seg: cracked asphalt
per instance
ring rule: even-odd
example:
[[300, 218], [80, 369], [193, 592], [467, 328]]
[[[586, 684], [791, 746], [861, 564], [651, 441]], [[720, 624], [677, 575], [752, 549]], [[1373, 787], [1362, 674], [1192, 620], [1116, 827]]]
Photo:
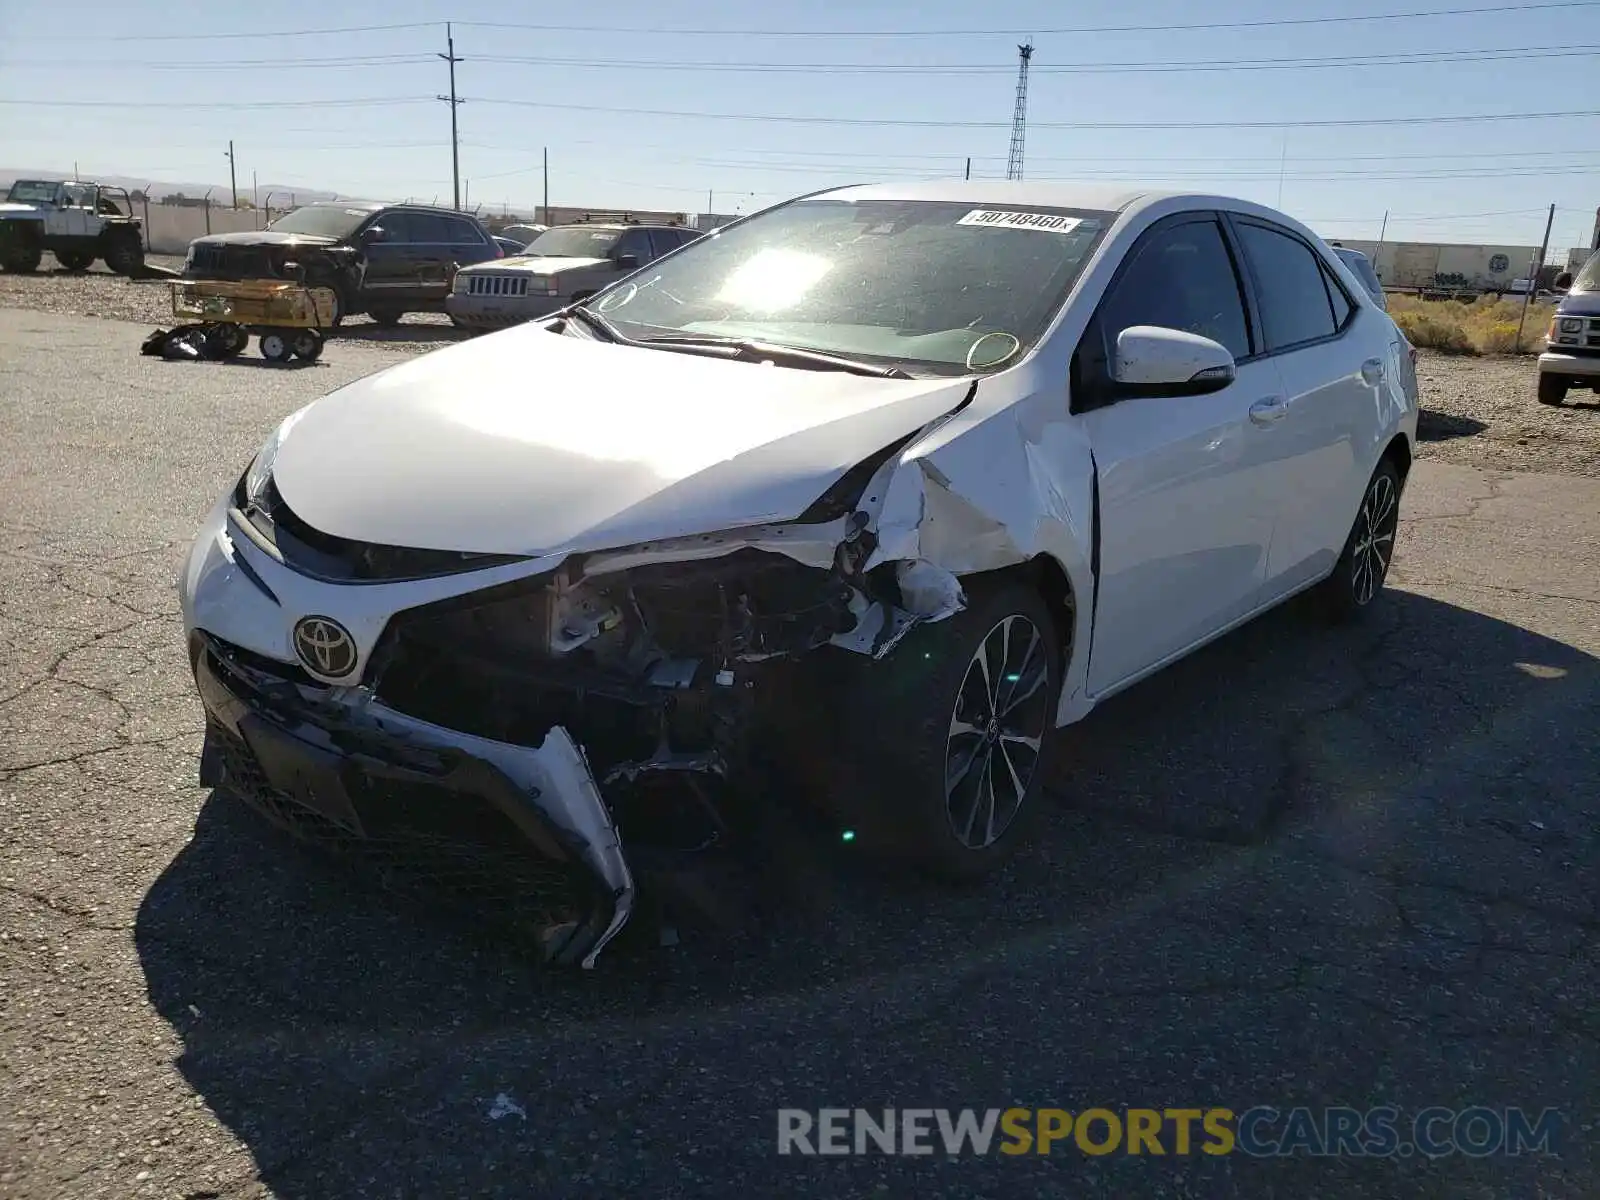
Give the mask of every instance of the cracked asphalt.
[[[146, 327], [0, 308], [0, 1064], [0, 1197], [561, 1195], [1371, 1197], [1591, 1197], [1600, 1192], [1595, 1103], [1600, 1089], [1600, 832], [1600, 480], [1419, 460], [1405, 498], [1399, 555], [1382, 610], [1360, 628], [1328, 630], [1301, 604], [1271, 614], [1113, 702], [1062, 736], [1063, 766], [1034, 847], [994, 884], [957, 892], [885, 878], [841, 849], [817, 854], [814, 881], [726, 936], [687, 928], [675, 947], [636, 935], [585, 975], [545, 973], [483, 927], [387, 901], [279, 839], [235, 803], [194, 786], [201, 723], [181, 645], [174, 579], [192, 529], [278, 418], [325, 390], [401, 358], [394, 348], [337, 343], [314, 368], [168, 363], [137, 355]], [[1382, 1159], [1092, 1156], [795, 1158], [774, 1153], [777, 1107], [1009, 1107], [1447, 1106], [1562, 1110], [1559, 1155]]]

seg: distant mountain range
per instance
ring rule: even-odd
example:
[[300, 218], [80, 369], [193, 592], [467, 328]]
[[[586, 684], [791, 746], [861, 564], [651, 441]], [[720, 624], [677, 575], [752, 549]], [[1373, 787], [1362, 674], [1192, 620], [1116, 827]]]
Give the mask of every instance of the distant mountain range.
[[[232, 187], [225, 183], [165, 180], [114, 174], [98, 174], [80, 171], [80, 178], [127, 189], [144, 191], [153, 199], [177, 193], [199, 198], [210, 192], [214, 202], [231, 203]], [[297, 203], [340, 198], [338, 193], [293, 184], [260, 182], [253, 191], [263, 205], [272, 194], [274, 207], [281, 207], [292, 194]], [[8, 187], [17, 179], [69, 180], [75, 177], [71, 169], [0, 167], [0, 187]], [[252, 189], [242, 184], [239, 192], [241, 201], [252, 197]]]

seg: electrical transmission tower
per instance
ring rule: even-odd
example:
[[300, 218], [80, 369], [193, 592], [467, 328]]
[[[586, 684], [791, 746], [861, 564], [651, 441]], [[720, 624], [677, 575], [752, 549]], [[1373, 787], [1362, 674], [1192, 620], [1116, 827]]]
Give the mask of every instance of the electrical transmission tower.
[[1007, 171], [1007, 179], [1020, 181], [1023, 177], [1024, 151], [1027, 109], [1028, 72], [1034, 48], [1031, 43], [1018, 46], [1019, 70]]

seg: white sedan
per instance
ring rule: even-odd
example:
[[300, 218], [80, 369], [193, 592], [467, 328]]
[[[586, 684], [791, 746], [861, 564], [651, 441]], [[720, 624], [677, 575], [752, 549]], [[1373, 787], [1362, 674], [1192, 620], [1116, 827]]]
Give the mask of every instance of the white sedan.
[[1379, 602], [1418, 426], [1417, 381], [1404, 337], [1337, 256], [1301, 223], [1257, 204], [1226, 198], [1023, 183], [858, 186], [804, 197], [736, 222], [549, 318], [431, 354], [343, 387], [284, 420], [204, 523], [180, 582], [191, 657], [209, 721], [201, 780], [227, 788], [296, 833], [437, 878], [507, 869], [549, 902], [540, 939], [550, 958], [592, 965], [665, 859], [750, 850], [774, 808], [800, 804], [851, 844], [957, 878], [992, 870], [1022, 838], [1050, 769], [1054, 728], [1300, 591], [1317, 588], [1333, 615], [1355, 617]]

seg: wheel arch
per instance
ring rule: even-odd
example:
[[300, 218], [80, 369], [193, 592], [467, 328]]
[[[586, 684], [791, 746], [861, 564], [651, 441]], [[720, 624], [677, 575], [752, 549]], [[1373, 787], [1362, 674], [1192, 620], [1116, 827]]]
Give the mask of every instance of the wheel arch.
[[1380, 462], [1387, 461], [1392, 463], [1399, 475], [1402, 486], [1405, 483], [1414, 460], [1414, 454], [1410, 441], [1405, 433], [1401, 432], [1394, 435], [1380, 456]]
[[1003, 583], [1018, 582], [1030, 587], [1040, 595], [1051, 615], [1061, 651], [1061, 677], [1065, 682], [1076, 652], [1079, 600], [1067, 570], [1060, 561], [1047, 552], [1041, 552], [1025, 560], [1002, 567], [964, 575], [961, 580], [963, 588], [993, 586]]

